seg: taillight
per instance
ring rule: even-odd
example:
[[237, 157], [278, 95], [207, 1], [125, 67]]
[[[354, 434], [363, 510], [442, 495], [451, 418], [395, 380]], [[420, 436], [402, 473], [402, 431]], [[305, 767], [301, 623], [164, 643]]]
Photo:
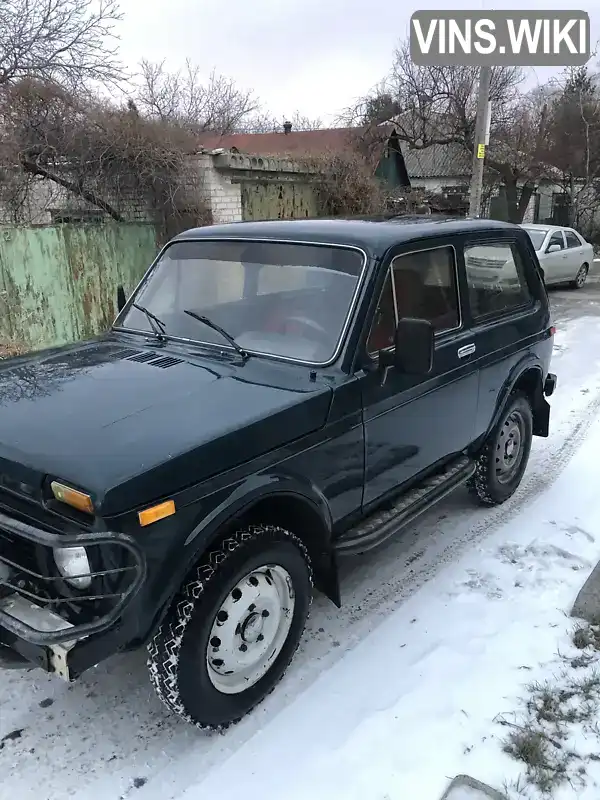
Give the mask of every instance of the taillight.
[[556, 327], [552, 326], [549, 330], [549, 336], [551, 336], [555, 335], [556, 331]]

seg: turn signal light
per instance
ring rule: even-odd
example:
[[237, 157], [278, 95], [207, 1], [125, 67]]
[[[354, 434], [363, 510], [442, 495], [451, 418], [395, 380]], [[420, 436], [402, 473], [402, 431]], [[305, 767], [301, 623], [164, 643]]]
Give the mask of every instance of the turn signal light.
[[52, 481], [50, 487], [55, 499], [85, 513], [93, 515], [94, 511], [93, 501], [89, 495], [74, 489], [61, 483], [56, 481]]
[[174, 501], [170, 500], [139, 512], [138, 513], [139, 522], [141, 526], [146, 526], [165, 518], [175, 514], [176, 510]]

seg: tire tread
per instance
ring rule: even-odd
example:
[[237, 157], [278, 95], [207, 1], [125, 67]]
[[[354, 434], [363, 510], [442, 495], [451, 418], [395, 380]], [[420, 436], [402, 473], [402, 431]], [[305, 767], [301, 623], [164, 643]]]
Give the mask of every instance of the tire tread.
[[[477, 500], [482, 505], [490, 507], [500, 505], [507, 500], [510, 495], [502, 499], [496, 499], [490, 491], [489, 480], [490, 461], [492, 457], [492, 450], [495, 444], [496, 427], [492, 435], [488, 439], [483, 448], [477, 460], [476, 470], [474, 474], [467, 484], [469, 494]], [[520, 391], [510, 393], [507, 409], [513, 406], [518, 399], [523, 399], [531, 408], [531, 400], [524, 392]], [[511, 494], [518, 488], [518, 483], [514, 490]]]
[[[300, 538], [286, 529], [271, 525], [252, 525], [227, 536], [213, 549], [208, 552], [201, 563], [196, 567], [192, 576], [182, 587], [165, 618], [148, 645], [147, 667], [154, 690], [164, 705], [182, 719], [200, 729], [222, 732], [238, 722], [271, 693], [283, 677], [299, 645], [299, 641], [291, 652], [287, 664], [267, 694], [261, 698], [241, 716], [225, 724], [215, 725], [200, 722], [189, 713], [181, 696], [178, 677], [179, 655], [185, 633], [197, 603], [205, 592], [208, 586], [218, 579], [220, 567], [249, 542], [261, 539], [290, 542], [300, 551], [308, 567], [310, 586], [313, 587], [313, 573], [310, 558], [306, 547]], [[309, 607], [312, 600], [311, 592]]]

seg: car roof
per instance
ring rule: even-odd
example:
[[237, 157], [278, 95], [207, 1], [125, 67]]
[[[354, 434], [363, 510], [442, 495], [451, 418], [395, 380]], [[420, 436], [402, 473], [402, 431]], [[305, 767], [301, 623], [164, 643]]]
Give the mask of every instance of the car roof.
[[207, 238], [260, 239], [355, 246], [377, 255], [381, 254], [394, 245], [426, 238], [472, 232], [513, 230], [519, 227], [514, 224], [484, 219], [453, 218], [444, 216], [435, 217], [421, 216], [346, 218], [322, 218], [295, 220], [274, 220], [239, 222], [201, 227], [188, 230], [175, 237], [172, 241], [198, 240]]
[[521, 227], [528, 229], [539, 230], [537, 231], [548, 233], [546, 232], [565, 231], [574, 231], [574, 229], [568, 226], [547, 225], [530, 223], [532, 224], [525, 223], [521, 223]]

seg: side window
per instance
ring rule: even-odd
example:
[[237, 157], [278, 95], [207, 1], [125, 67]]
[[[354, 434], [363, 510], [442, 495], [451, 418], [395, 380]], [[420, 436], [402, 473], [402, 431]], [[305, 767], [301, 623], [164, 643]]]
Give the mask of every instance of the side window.
[[516, 244], [512, 243], [498, 242], [464, 247], [467, 282], [469, 289], [469, 299], [473, 316], [476, 319], [490, 315], [501, 314], [529, 303], [532, 299], [527, 284], [524, 265]]
[[571, 231], [565, 231], [565, 235], [567, 248], [573, 248], [582, 246], [577, 235]]
[[559, 245], [561, 249], [564, 249], [564, 245], [563, 236], [561, 232], [555, 232], [550, 238], [549, 243], [548, 241], [547, 249], [554, 245]]
[[459, 327], [460, 319], [454, 251], [452, 247], [441, 247], [401, 255], [393, 259], [384, 285], [368, 341], [368, 352], [372, 354], [393, 344], [396, 321], [402, 318], [410, 317], [429, 320], [438, 333]]

